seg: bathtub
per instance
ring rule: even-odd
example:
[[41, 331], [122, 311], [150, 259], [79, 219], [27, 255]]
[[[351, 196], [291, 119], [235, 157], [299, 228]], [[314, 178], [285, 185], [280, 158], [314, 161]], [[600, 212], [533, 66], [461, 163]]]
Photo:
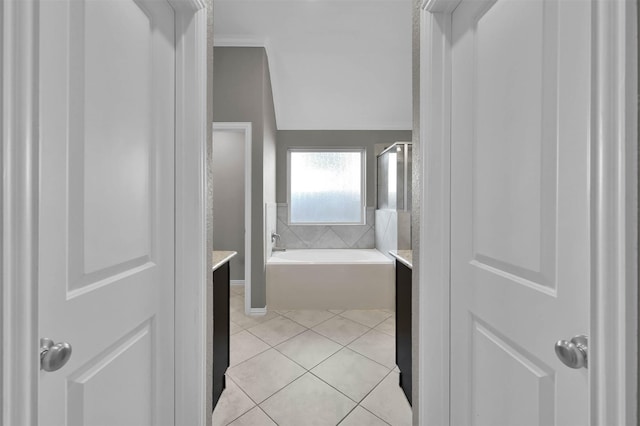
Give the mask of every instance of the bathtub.
[[273, 253], [266, 263], [266, 277], [267, 305], [269, 309], [281, 310], [292, 309], [393, 309], [395, 305], [394, 262], [375, 249], [304, 249]]

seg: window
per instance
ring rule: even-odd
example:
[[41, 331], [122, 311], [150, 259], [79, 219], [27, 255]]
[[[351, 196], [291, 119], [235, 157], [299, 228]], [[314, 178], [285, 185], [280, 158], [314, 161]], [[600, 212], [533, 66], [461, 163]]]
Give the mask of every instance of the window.
[[289, 224], [364, 224], [365, 200], [365, 149], [288, 149], [288, 186]]

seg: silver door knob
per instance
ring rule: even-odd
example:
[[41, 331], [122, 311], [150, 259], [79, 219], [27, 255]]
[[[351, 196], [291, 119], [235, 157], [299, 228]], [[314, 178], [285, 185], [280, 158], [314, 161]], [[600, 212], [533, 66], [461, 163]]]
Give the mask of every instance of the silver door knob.
[[588, 351], [588, 338], [584, 335], [578, 335], [573, 337], [570, 341], [560, 340], [555, 344], [555, 352], [559, 359], [566, 365], [571, 368], [578, 369], [583, 367], [587, 369]]
[[65, 365], [71, 356], [72, 348], [70, 344], [66, 342], [63, 342], [55, 344], [53, 340], [46, 338], [41, 338], [40, 343], [41, 344], [40, 353], [41, 369], [50, 372], [58, 370]]

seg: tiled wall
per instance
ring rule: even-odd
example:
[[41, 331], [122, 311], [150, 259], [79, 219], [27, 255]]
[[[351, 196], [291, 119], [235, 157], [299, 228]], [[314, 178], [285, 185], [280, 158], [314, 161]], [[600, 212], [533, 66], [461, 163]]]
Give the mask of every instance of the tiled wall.
[[375, 248], [374, 217], [374, 207], [368, 207], [366, 211], [366, 225], [337, 225], [333, 226], [317, 225], [288, 225], [288, 208], [287, 204], [279, 204], [277, 206], [277, 232], [281, 237], [280, 246], [290, 249], [301, 249], [312, 248], [316, 249], [325, 248], [341, 249], [352, 248], [370, 249]]
[[271, 236], [273, 232], [277, 232], [277, 207], [276, 203], [265, 203], [265, 233], [264, 237], [265, 251], [265, 263], [271, 257], [273, 245], [271, 241]]
[[411, 212], [387, 209], [380, 209], [375, 211], [375, 247], [386, 256], [392, 258], [389, 254], [389, 250], [396, 250], [411, 249]]

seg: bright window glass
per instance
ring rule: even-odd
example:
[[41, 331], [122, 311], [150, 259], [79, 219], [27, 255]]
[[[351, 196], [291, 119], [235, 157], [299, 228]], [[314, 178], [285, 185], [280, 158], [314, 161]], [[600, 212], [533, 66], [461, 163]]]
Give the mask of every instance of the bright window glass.
[[290, 223], [299, 224], [328, 224], [333, 223], [343, 224], [364, 223], [363, 217], [365, 201], [364, 188], [364, 150], [289, 150], [289, 191]]

